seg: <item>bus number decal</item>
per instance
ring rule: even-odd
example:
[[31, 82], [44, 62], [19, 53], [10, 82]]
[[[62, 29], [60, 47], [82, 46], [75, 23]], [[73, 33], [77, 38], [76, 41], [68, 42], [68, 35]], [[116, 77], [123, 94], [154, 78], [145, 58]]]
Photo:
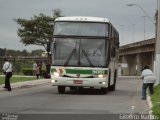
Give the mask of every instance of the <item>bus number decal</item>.
[[93, 74], [105, 74], [105, 71], [103, 70], [93, 70]]

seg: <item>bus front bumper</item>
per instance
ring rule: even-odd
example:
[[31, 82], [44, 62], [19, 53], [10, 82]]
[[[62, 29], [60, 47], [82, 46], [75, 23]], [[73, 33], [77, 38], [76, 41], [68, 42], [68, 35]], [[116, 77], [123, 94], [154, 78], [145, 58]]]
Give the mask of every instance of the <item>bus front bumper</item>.
[[96, 87], [107, 88], [108, 86], [108, 81], [107, 77], [101, 78], [74, 78], [58, 77], [53, 77], [51, 80], [51, 84], [54, 86], [69, 86], [67, 87], [71, 86], [75, 86], [88, 87]]

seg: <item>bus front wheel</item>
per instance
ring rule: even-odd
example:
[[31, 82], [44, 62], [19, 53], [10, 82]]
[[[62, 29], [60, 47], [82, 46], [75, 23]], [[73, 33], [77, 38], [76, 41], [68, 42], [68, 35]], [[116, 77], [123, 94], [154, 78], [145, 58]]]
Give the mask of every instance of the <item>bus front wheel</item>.
[[103, 94], [107, 94], [108, 90], [108, 88], [101, 88], [101, 93]]
[[109, 89], [111, 91], [115, 91], [115, 84], [113, 85], [111, 85]]
[[65, 86], [58, 86], [58, 93], [62, 94], [65, 93]]

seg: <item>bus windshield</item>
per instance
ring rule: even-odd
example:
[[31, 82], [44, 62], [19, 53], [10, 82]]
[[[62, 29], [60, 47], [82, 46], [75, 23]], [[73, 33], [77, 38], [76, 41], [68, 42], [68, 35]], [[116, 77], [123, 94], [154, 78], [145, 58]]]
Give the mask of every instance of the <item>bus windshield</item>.
[[106, 46], [105, 42], [109, 42], [104, 39], [82, 39], [64, 38], [55, 38], [56, 43], [55, 41], [54, 54], [54, 62], [53, 60], [54, 65], [61, 66], [82, 66], [95, 67], [99, 66], [101, 67], [106, 66], [107, 56], [108, 56], [106, 50], [105, 46]]
[[99, 36], [108, 37], [108, 24], [104, 23], [85, 22], [56, 22], [55, 24], [55, 28], [54, 35], [63, 35], [67, 36], [65, 35], [74, 36]]

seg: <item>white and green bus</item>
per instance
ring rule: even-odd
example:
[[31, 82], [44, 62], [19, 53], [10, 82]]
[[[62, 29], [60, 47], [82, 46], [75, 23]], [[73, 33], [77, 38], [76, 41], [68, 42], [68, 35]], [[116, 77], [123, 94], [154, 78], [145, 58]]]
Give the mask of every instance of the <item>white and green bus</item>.
[[113, 26], [108, 19], [104, 18], [92, 17], [87, 17], [76, 16], [72, 17], [59, 17], [55, 19], [53, 38], [51, 45], [52, 66], [51, 67], [51, 82], [53, 86], [58, 86], [58, 93], [65, 93], [67, 86], [72, 90], [82, 88], [100, 89], [100, 90], [104, 95], [109, 91], [115, 90], [117, 75], [118, 59], [119, 39], [119, 35], [117, 31]]

